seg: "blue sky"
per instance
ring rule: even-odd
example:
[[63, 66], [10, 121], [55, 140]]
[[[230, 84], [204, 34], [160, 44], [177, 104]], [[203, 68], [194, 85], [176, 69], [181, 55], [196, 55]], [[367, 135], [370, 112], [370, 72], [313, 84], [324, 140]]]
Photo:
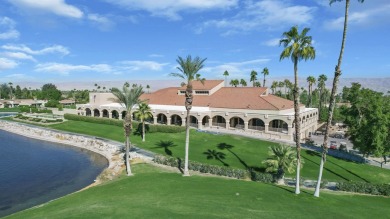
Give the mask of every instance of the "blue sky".
[[[10, 82], [48, 82], [81, 81], [90, 82], [112, 80], [170, 80], [169, 73], [176, 72], [176, 57], [190, 55], [206, 58], [205, 67], [201, 72], [206, 79], [223, 79], [223, 71], [228, 70], [231, 78], [243, 78], [249, 81], [250, 70], [255, 70], [260, 73], [264, 67], [269, 67], [270, 77], [293, 77], [293, 66], [290, 60], [278, 61], [282, 48], [277, 45], [283, 32], [298, 24], [299, 29], [306, 27], [312, 28], [308, 34], [313, 37], [316, 54], [316, 60], [299, 63], [299, 76], [305, 78], [310, 75], [316, 76], [324, 74], [331, 78], [337, 61], [341, 39], [345, 1], [329, 5], [327, 0], [182, 0], [10, 0], [2, 0], [0, 4], [0, 83]], [[368, 0], [361, 4], [356, 0], [351, 0], [350, 23], [342, 69], [344, 78], [359, 77], [390, 77], [390, 58], [388, 54], [390, 34], [390, 0]]]

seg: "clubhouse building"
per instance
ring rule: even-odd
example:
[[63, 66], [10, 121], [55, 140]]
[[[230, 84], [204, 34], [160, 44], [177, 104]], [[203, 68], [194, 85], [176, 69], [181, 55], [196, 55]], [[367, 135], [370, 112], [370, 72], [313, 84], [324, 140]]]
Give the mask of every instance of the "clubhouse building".
[[[266, 138], [293, 141], [294, 125], [294, 106], [292, 101], [269, 94], [267, 87], [224, 87], [224, 80], [206, 80], [203, 84], [197, 81], [193, 82], [193, 106], [190, 113], [190, 123], [192, 127], [202, 130], [232, 130], [260, 136]], [[185, 92], [186, 86], [182, 87], [172, 87], [166, 88], [150, 93], [146, 93], [141, 96], [141, 99], [146, 100], [152, 110], [153, 117], [149, 122], [155, 124], [185, 126], [186, 114], [186, 110], [184, 105], [185, 99]], [[115, 97], [110, 93], [90, 93], [90, 103], [77, 105], [77, 112], [79, 115], [119, 119], [123, 119], [126, 114], [125, 108], [110, 99]], [[307, 108], [303, 105], [300, 105], [301, 139], [308, 137], [309, 132], [314, 132], [317, 128], [318, 112], [318, 108]]]

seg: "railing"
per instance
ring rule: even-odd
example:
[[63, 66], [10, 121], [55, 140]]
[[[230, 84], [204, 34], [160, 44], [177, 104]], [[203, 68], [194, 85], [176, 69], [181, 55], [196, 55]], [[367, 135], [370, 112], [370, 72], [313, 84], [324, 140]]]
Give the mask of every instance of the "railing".
[[198, 124], [196, 123], [190, 123], [190, 126], [196, 128], [198, 128]]
[[277, 128], [269, 127], [268, 130], [271, 131], [278, 132], [286, 134], [288, 133], [288, 129], [282, 128]]
[[209, 123], [206, 123], [202, 126], [205, 127], [209, 127]]
[[237, 124], [234, 128], [239, 129], [244, 129], [244, 125]]
[[248, 128], [251, 129], [260, 131], [264, 131], [265, 129], [265, 127], [263, 126], [253, 126], [249, 125]]
[[216, 126], [219, 127], [226, 128], [226, 123], [218, 123], [214, 122], [213, 121], [212, 126]]

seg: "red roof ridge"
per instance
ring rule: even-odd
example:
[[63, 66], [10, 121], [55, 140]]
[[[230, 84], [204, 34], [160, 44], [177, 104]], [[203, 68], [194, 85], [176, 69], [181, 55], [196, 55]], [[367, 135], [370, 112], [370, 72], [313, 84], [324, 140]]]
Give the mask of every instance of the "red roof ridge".
[[[260, 97], [271, 105], [275, 107], [276, 109], [280, 110], [280, 108], [279, 108], [275, 105], [271, 103], [271, 102], [264, 98], [264, 96], [260, 95]], [[272, 94], [268, 94], [267, 96], [272, 96], [276, 97], [276, 96]]]

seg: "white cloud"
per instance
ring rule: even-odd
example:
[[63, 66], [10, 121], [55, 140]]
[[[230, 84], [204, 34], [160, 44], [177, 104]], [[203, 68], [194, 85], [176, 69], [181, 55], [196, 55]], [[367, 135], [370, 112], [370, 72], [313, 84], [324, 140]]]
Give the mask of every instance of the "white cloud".
[[66, 3], [65, 0], [8, 0], [10, 3], [15, 5], [18, 7], [23, 8], [29, 10], [35, 10], [52, 13], [61, 16], [69, 17], [74, 18], [81, 18], [83, 17], [83, 13], [81, 10], [74, 6]]
[[[1, 27], [0, 34], [0, 39], [3, 40], [11, 39], [15, 39], [19, 38], [20, 34], [16, 29], [15, 31], [15, 22], [11, 19], [7, 17], [4, 17], [0, 18], [0, 29]], [[4, 29], [4, 33], [3, 31], [2, 29]]]
[[[386, 2], [387, 3], [380, 3], [372, 5], [369, 5], [369, 7], [359, 7], [360, 11], [353, 11], [349, 13], [348, 20], [348, 25], [357, 26], [364, 26], [379, 25], [383, 24], [390, 25], [390, 15], [388, 12], [390, 9], [390, 4]], [[341, 17], [325, 21], [324, 24], [325, 28], [329, 30], [342, 30], [344, 23], [344, 15], [339, 16]], [[363, 5], [366, 6], [366, 1]]]
[[145, 70], [158, 71], [162, 70], [164, 66], [168, 65], [170, 63], [160, 63], [152, 61], [123, 61], [118, 63], [122, 66], [119, 67], [124, 70], [129, 70], [134, 71]]
[[232, 7], [237, 6], [238, 0], [158, 0], [160, 1], [152, 0], [105, 0], [105, 1], [119, 6], [131, 10], [145, 10], [149, 12], [155, 16], [160, 16], [167, 17], [170, 19], [176, 20], [181, 18], [178, 12], [186, 10], [200, 10], [219, 9], [223, 9]]
[[6, 75], [5, 78], [15, 80], [30, 80], [34, 78], [32, 77], [24, 74], [18, 73], [16, 74], [14, 74]]
[[4, 52], [3, 54], [8, 57], [11, 58], [25, 60], [30, 60], [35, 62], [36, 60], [30, 55], [24, 54], [26, 53], [18, 52]]
[[272, 39], [271, 39], [263, 43], [263, 45], [270, 46], [270, 47], [279, 46], [280, 42], [280, 38], [274, 38]]
[[12, 60], [5, 58], [1, 58], [0, 56], [0, 70], [11, 69], [16, 68], [14, 67], [18, 66], [18, 63], [13, 60]]
[[158, 54], [150, 54], [149, 57], [155, 58], [159, 58], [164, 57], [164, 55]]
[[87, 71], [102, 72], [104, 73], [112, 71], [112, 67], [106, 64], [88, 65], [75, 65], [59, 63], [43, 63], [45, 64], [40, 64], [36, 65], [35, 70], [35, 71], [39, 72], [56, 73], [62, 75], [69, 75], [69, 73], [74, 72]]
[[41, 55], [53, 53], [59, 53], [63, 55], [67, 55], [70, 53], [68, 49], [66, 47], [59, 45], [55, 45], [48, 47], [46, 47], [40, 50], [33, 50], [25, 45], [21, 44], [22, 45], [3, 45], [2, 48], [7, 50], [18, 51], [34, 55]]
[[[264, 28], [269, 29], [277, 29], [284, 28], [285, 26], [305, 24], [310, 23], [313, 18], [313, 14], [317, 7], [312, 7], [296, 5], [291, 5], [290, 1], [286, 0], [264, 0], [262, 1], [246, 1], [242, 9], [235, 16], [218, 20], [211, 20], [203, 23], [202, 28], [214, 27], [222, 29], [226, 29], [224, 35], [235, 34], [244, 31], [251, 31], [251, 30]], [[198, 28], [196, 32], [200, 32]]]
[[248, 77], [250, 72], [254, 69], [259, 69], [260, 67], [261, 66], [270, 61], [270, 59], [254, 59], [256, 60], [252, 60], [240, 62], [233, 62], [225, 63], [211, 67], [206, 67], [202, 69], [203, 72], [211, 74], [214, 76], [222, 76], [223, 72], [226, 70], [228, 71], [230, 76], [233, 77]]
[[93, 22], [97, 25], [100, 30], [106, 31], [111, 29], [114, 25], [114, 23], [109, 19], [108, 18], [98, 14], [88, 14], [88, 20], [92, 21]]

